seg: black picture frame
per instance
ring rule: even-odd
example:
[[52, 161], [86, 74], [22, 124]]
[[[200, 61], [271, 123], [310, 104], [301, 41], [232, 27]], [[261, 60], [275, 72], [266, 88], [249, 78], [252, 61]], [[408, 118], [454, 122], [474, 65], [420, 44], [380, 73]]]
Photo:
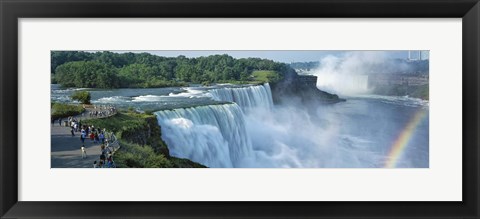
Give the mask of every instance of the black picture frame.
[[[479, 218], [480, 158], [478, 143], [479, 95], [480, 7], [478, 0], [247, 0], [236, 0], [121, 0], [117, 1], [101, 0], [0, 0], [1, 35], [0, 48], [1, 53], [0, 96], [1, 111], [0, 116], [0, 184], [0, 217], [5, 218], [73, 218], [191, 218], [195, 217], [210, 218], [278, 218], [375, 218]], [[18, 154], [17, 150], [18, 138], [18, 94], [18, 18], [75, 18], [77, 17], [99, 18], [170, 17], [201, 17], [224, 18], [228, 17], [287, 18], [333, 17], [406, 18], [462, 18], [463, 50], [462, 77], [463, 125], [463, 202], [457, 202], [101, 202], [18, 202]]]

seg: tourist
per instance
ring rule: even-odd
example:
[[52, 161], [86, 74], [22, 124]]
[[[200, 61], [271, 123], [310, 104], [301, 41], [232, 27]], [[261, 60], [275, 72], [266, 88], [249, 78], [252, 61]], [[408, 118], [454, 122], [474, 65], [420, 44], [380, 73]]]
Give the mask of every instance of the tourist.
[[104, 134], [101, 132], [99, 135], [99, 139], [102, 144], [104, 144], [105, 140], [104, 142], [105, 139]]
[[86, 159], [87, 157], [86, 149], [85, 149], [84, 145], [82, 145], [81, 150], [82, 155], [82, 159]]
[[106, 149], [105, 145], [102, 144], [101, 147], [101, 153], [102, 155], [106, 155], [106, 152], [105, 147]]
[[112, 160], [110, 161], [109, 162], [109, 167], [112, 168], [116, 168], [116, 166], [113, 160]]
[[101, 144], [100, 143], [100, 135], [97, 134], [100, 132], [96, 132], [95, 135], [95, 139], [96, 137], [97, 143]]
[[106, 157], [104, 154], [101, 154], [100, 157], [100, 163], [103, 164], [105, 163]]
[[86, 137], [86, 132], [83, 128], [81, 131], [80, 139], [81, 138], [82, 143], [83, 145]]
[[94, 139], [94, 143], [99, 143], [100, 142], [98, 134], [98, 132], [95, 132]]
[[94, 138], [95, 140], [94, 136], [95, 137], [93, 132], [90, 133], [90, 138], [93, 143], [95, 143]]
[[85, 141], [85, 139], [83, 133], [82, 135], [81, 133], [80, 138], [83, 145]]

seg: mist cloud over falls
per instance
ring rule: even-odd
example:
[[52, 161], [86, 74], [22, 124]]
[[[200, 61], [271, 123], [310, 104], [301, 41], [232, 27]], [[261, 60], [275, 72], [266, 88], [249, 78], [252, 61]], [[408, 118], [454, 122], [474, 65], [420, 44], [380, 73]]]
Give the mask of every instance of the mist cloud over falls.
[[[285, 168], [289, 167], [304, 168], [316, 168], [321, 167], [326, 168], [351, 167], [379, 167], [383, 161], [382, 155], [376, 152], [371, 148], [373, 143], [370, 139], [351, 135], [341, 130], [347, 125], [344, 124], [345, 118], [337, 113], [335, 107], [327, 107], [316, 111], [316, 115], [312, 115], [313, 110], [302, 109], [295, 105], [286, 104], [282, 106], [277, 106], [274, 111], [270, 111], [257, 109], [246, 116], [246, 129], [251, 138], [255, 157], [250, 164], [251, 167], [276, 167]], [[348, 126], [353, 126], [357, 124], [351, 124]]]
[[342, 56], [335, 56], [329, 55], [322, 59], [318, 68], [312, 71], [312, 74], [318, 76], [317, 87], [328, 92], [336, 93], [342, 95], [370, 94], [372, 90], [368, 83], [369, 74], [391, 74], [411, 71], [411, 66], [410, 66], [404, 62], [400, 62], [395, 60], [389, 59], [386, 52], [376, 51], [366, 51], [364, 52], [349, 52]]

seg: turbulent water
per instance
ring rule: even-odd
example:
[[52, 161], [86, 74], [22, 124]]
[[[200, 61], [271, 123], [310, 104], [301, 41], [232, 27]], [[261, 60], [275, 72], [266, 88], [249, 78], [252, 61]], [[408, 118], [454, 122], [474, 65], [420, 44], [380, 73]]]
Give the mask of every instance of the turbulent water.
[[[162, 138], [166, 141], [172, 156], [189, 159], [210, 167], [252, 167], [343, 168], [376, 168], [386, 166], [387, 162], [395, 158], [395, 167], [413, 168], [424, 168], [429, 166], [429, 130], [428, 101], [405, 97], [393, 97], [369, 95], [359, 96], [344, 96], [348, 101], [330, 105], [320, 105], [309, 108], [294, 102], [273, 106], [269, 84], [263, 85], [239, 86], [230, 85], [202, 88], [204, 87], [140, 89], [90, 90], [94, 104], [110, 104], [122, 107], [134, 107], [143, 110], [147, 109], [155, 111], [162, 133]], [[68, 96], [73, 90], [52, 87], [52, 99], [57, 101], [68, 100]], [[419, 112], [423, 115], [413, 128], [410, 125]], [[400, 153], [392, 153], [394, 147], [401, 147]]]

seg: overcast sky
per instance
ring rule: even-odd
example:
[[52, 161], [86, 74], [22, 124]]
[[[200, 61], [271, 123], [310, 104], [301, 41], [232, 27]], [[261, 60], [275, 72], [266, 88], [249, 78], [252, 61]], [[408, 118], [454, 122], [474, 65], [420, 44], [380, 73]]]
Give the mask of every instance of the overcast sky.
[[[238, 58], [243, 58], [254, 57], [270, 59], [275, 61], [288, 63], [295, 62], [299, 62], [320, 61], [324, 57], [328, 55], [332, 55], [341, 57], [348, 52], [356, 52], [354, 51], [309, 51], [301, 50], [303, 51], [287, 50], [268, 50], [248, 51], [244, 50], [238, 51], [233, 50], [223, 51], [219, 50], [211, 51], [204, 51], [206, 50], [198, 51], [181, 50], [177, 51], [123, 51], [126, 52], [146, 52], [161, 56], [172, 57], [176, 57], [180, 55], [183, 55], [187, 57], [192, 57], [207, 56], [217, 54], [227, 54], [233, 57]], [[371, 51], [374, 52], [380, 52], [389, 57], [394, 58], [399, 58], [406, 59], [408, 56], [408, 51]], [[418, 51], [412, 51], [412, 58], [418, 58]], [[423, 58], [428, 58], [428, 50], [421, 53]]]

